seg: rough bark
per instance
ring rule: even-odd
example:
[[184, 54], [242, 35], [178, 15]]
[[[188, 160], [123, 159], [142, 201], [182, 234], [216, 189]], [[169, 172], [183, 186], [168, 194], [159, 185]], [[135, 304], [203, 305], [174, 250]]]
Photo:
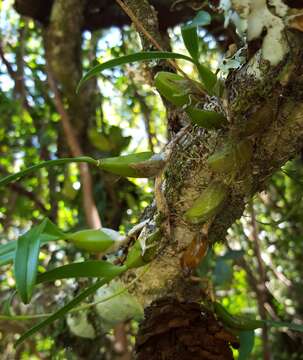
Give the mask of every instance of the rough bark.
[[217, 321], [211, 312], [204, 307], [196, 303], [186, 302], [180, 302], [172, 298], [167, 298], [154, 302], [146, 311], [144, 321], [140, 324], [139, 334], [136, 341], [136, 360], [198, 360], [202, 359], [207, 360], [225, 360], [234, 359], [230, 347], [230, 343], [237, 349], [239, 345], [237, 340], [234, 335], [225, 330]]
[[[196, 237], [201, 236], [201, 225], [194, 226], [185, 221], [184, 213], [213, 179], [226, 184], [229, 194], [224, 206], [211, 221], [208, 232], [208, 244], [224, 240], [226, 232], [233, 222], [242, 215], [245, 205], [254, 193], [264, 189], [271, 175], [300, 150], [303, 131], [302, 82], [302, 39], [298, 36], [289, 34], [292, 38], [292, 55], [279, 66], [272, 68], [260, 60], [259, 64], [261, 75], [258, 79], [249, 73], [250, 63], [243, 66], [241, 70], [233, 73], [229, 78], [223, 102], [229, 125], [227, 129], [216, 131], [207, 131], [191, 126], [185, 129], [183, 137], [172, 144], [172, 155], [166, 168], [162, 192], [170, 210], [168, 214], [162, 214], [162, 218], [169, 218], [171, 234], [163, 236], [159, 244], [160, 254], [152, 263], [147, 276], [153, 286], [151, 290], [147, 278], [138, 290], [139, 296], [150, 301], [168, 293], [177, 292], [174, 288], [175, 282], [183, 276], [180, 270], [180, 256]], [[238, 169], [231, 180], [226, 174], [213, 173], [207, 164], [207, 158], [229, 141], [238, 142], [246, 137], [253, 143], [253, 156], [242, 169]], [[145, 236], [158, 227], [159, 220], [154, 217], [148, 230]], [[246, 134], [247, 125], [259, 123], [253, 133]], [[283, 82], [281, 78], [284, 71]]]

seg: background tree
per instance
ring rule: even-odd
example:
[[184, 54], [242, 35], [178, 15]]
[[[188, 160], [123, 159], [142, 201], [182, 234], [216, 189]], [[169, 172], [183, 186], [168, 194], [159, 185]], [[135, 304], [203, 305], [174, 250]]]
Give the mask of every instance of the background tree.
[[[302, 83], [301, 5], [296, 2], [248, 2], [243, 5], [233, 0], [233, 8], [218, 9], [217, 2], [128, 1], [122, 2], [67, 0], [44, 1], [16, 0], [12, 10], [12, 1], [1, 2], [1, 92], [0, 171], [3, 176], [44, 160], [83, 155], [102, 158], [149, 149], [166, 153], [165, 169], [153, 180], [127, 180], [81, 163], [42, 169], [33, 176], [1, 187], [1, 229], [4, 245], [47, 217], [68, 233], [85, 228], [112, 228], [126, 234], [137, 224], [142, 224], [140, 231], [134, 232], [119, 259], [123, 262], [136, 237], [140, 234], [141, 245], [157, 234], [152, 260], [146, 268], [129, 271], [122, 277], [122, 290], [125, 285], [140, 303], [132, 301], [134, 318], [142, 318], [142, 305], [146, 307], [146, 316], [137, 336], [137, 358], [159, 358], [159, 352], [169, 358], [232, 358], [230, 343], [237, 348], [238, 338], [222, 328], [222, 323], [212, 316], [212, 306], [205, 310], [206, 318], [201, 317], [200, 301], [207, 307], [215, 295], [232, 312], [254, 310], [263, 319], [302, 321], [301, 278], [302, 271], [301, 218], [301, 159], [292, 161], [279, 171], [286, 162], [300, 152], [302, 135]], [[38, 290], [30, 308], [24, 307], [16, 296], [9, 296], [16, 283], [8, 265], [2, 275], [1, 296], [5, 302], [1, 323], [3, 355], [8, 358], [131, 358], [129, 350], [136, 334], [136, 323], [128, 321], [130, 314], [113, 321], [119, 307], [120, 297], [106, 319], [104, 306], [90, 307], [88, 312], [76, 312], [58, 325], [46, 328], [13, 351], [14, 334], [24, 332], [36, 318], [33, 314], [51, 312], [78, 294], [81, 289], [90, 284], [88, 280], [59, 280]], [[84, 84], [79, 93], [75, 91], [84, 71], [101, 62], [141, 50], [134, 27], [129, 27], [132, 20], [140, 36], [143, 50], [185, 50], [180, 35], [179, 24], [192, 19], [201, 8], [211, 14], [211, 22], [200, 25], [199, 60], [215, 70], [222, 55], [229, 49], [229, 57], [220, 66], [224, 86], [220, 89], [208, 87], [201, 69], [204, 88], [180, 90], [198, 99], [200, 109], [223, 114], [227, 121], [223, 128], [206, 130], [192, 124], [186, 110], [163, 97], [164, 108], [159, 97], [152, 90], [156, 73], [160, 71], [176, 72], [175, 62], [164, 60], [109, 69]], [[302, 337], [292, 330], [276, 331], [268, 328], [264, 321], [261, 333], [257, 333], [253, 358], [301, 359]], [[61, 265], [93, 257], [59, 241], [44, 246], [40, 255], [40, 271], [50, 270]], [[212, 207], [217, 198], [225, 200], [208, 218], [191, 217], [190, 209], [202, 193]], [[179, 61], [179, 74], [198, 80], [197, 72], [192, 65]], [[241, 349], [249, 351], [244, 341], [252, 340], [252, 332], [240, 334]], [[247, 22], [246, 38], [240, 36], [240, 25]], [[22, 314], [28, 323], [8, 312], [12, 310]], [[232, 22], [225, 19], [238, 19], [238, 33]], [[115, 335], [103, 336], [112, 327]], [[228, 228], [228, 245], [224, 242]], [[117, 261], [117, 257], [110, 256], [109, 261]], [[203, 259], [206, 248], [211, 249]]]

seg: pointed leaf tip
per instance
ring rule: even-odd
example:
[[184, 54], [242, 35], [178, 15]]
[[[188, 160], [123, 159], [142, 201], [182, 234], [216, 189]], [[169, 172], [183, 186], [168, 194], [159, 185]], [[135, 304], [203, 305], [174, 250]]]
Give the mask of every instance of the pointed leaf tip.
[[181, 59], [193, 62], [193, 59], [185, 55], [177, 53], [172, 52], [158, 51], [145, 51], [123, 56], [107, 61], [96, 66], [89, 70], [82, 78], [77, 86], [76, 91], [78, 93], [83, 84], [88, 80], [96, 76], [104, 70], [114, 68], [114, 67], [136, 62], [143, 61], [154, 60], [177, 59]]

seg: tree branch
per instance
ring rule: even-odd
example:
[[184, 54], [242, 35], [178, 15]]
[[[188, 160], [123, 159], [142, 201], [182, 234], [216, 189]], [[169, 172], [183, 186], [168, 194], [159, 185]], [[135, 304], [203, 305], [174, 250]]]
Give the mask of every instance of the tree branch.
[[[79, 164], [80, 177], [83, 188], [82, 191], [84, 210], [85, 215], [87, 223], [90, 227], [96, 229], [101, 228], [102, 225], [94, 199], [93, 194], [93, 190], [92, 179], [89, 168], [88, 164], [84, 163]], [[75, 157], [82, 156], [83, 152], [79, 143], [77, 137], [71, 124], [70, 117], [65, 109], [58, 90], [50, 70], [48, 66], [47, 67], [48, 80], [50, 88], [54, 94], [54, 100], [55, 106], [57, 110], [61, 117], [61, 121], [65, 136], [72, 155]]]
[[[257, 287], [258, 288], [257, 297], [258, 306], [260, 315], [263, 320], [266, 320], [267, 314], [265, 306], [266, 302], [266, 272], [263, 260], [261, 254], [260, 243], [258, 233], [258, 229], [255, 216], [252, 200], [249, 205], [249, 209], [251, 217], [251, 236], [250, 236], [255, 256], [256, 257], [258, 266], [257, 267], [258, 272]], [[268, 328], [265, 324], [262, 328], [262, 334], [263, 356], [263, 360], [269, 360], [271, 357], [269, 342]]]
[[[142, 243], [157, 230], [161, 230], [162, 236], [157, 242], [157, 256], [153, 261], [143, 283], [137, 285], [134, 291], [143, 304], [148, 304], [154, 300], [167, 295], [184, 296], [199, 299], [199, 294], [193, 290], [189, 280], [183, 274], [180, 259], [189, 247], [201, 239], [205, 239], [205, 227], [189, 223], [184, 215], [207, 186], [214, 181], [227, 187], [228, 193], [225, 203], [208, 222], [207, 241], [210, 246], [217, 241], [224, 241], [227, 230], [242, 214], [247, 201], [257, 192], [263, 190], [272, 174], [301, 149], [303, 134], [303, 115], [302, 94], [298, 95], [298, 89], [303, 85], [303, 73], [301, 63], [303, 52], [303, 43], [300, 34], [288, 33], [292, 44], [291, 55], [278, 66], [273, 67], [263, 62], [259, 51], [254, 59], [229, 76], [226, 86], [224, 98], [218, 106], [223, 106], [229, 122], [228, 129], [216, 131], [207, 131], [200, 128], [189, 126], [178, 140], [169, 144], [171, 154], [165, 172], [164, 181], [159, 188], [166, 202], [169, 213], [161, 213], [160, 208], [150, 212], [148, 225], [144, 228], [139, 237]], [[236, 144], [245, 139], [250, 142], [253, 150], [250, 158], [240, 167], [237, 159], [231, 159], [235, 164], [235, 169], [228, 173], [212, 170], [207, 163], [209, 156], [222, 149], [227, 143]], [[172, 232], [169, 236], [166, 226], [168, 220]], [[258, 76], [252, 76], [252, 67], [258, 71]]]

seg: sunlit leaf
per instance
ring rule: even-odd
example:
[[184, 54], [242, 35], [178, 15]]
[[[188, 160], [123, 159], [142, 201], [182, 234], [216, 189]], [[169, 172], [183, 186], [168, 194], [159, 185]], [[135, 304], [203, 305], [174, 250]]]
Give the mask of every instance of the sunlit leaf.
[[[45, 219], [45, 227], [43, 231], [44, 232], [40, 234], [40, 241], [41, 245], [46, 243], [50, 241], [54, 241], [60, 239], [64, 239], [65, 235], [62, 231], [57, 228], [55, 224], [52, 223], [49, 219]], [[0, 246], [0, 266], [5, 265], [10, 263], [14, 260], [15, 252], [17, 244], [17, 240], [13, 240], [15, 241], [11, 241], [6, 244]]]
[[17, 244], [14, 262], [14, 271], [16, 283], [16, 287], [20, 296], [22, 300], [25, 304], [29, 303], [32, 294], [36, 279], [38, 262], [39, 253], [41, 240], [41, 235], [46, 225], [45, 219], [41, 224], [32, 228], [18, 239]]
[[45, 161], [27, 168], [24, 170], [7, 176], [0, 179], [0, 186], [4, 186], [10, 183], [20, 179], [28, 175], [33, 173], [42, 168], [46, 168], [69, 163], [78, 162], [90, 163], [96, 165], [98, 161], [90, 157], [83, 156], [83, 157], [68, 158], [64, 158], [52, 160]]
[[141, 52], [123, 56], [118, 58], [113, 59], [98, 65], [89, 70], [85, 75], [80, 81], [77, 87], [77, 93], [80, 88], [85, 82], [91, 78], [97, 76], [101, 72], [107, 69], [115, 68], [114, 67], [136, 62], [152, 60], [171, 59], [181, 59], [193, 62], [193, 59], [185, 55], [177, 53], [171, 52], [154, 51], [150, 52]]
[[212, 94], [214, 90], [214, 86], [216, 85], [217, 81], [217, 76], [211, 71], [209, 67], [202, 64], [196, 64], [200, 78], [206, 90], [211, 94]]
[[65, 239], [69, 241], [73, 244], [80, 249], [85, 250], [92, 253], [101, 252], [108, 252], [117, 250], [121, 244], [124, 238], [120, 233], [112, 229], [107, 228], [103, 228], [99, 229], [87, 229], [78, 231], [73, 233], [69, 233], [65, 234]]
[[199, 57], [199, 41], [197, 31], [198, 26], [204, 26], [210, 24], [211, 20], [210, 14], [204, 11], [199, 11], [195, 18], [188, 24], [182, 27], [181, 30], [183, 40], [186, 47], [189, 53], [195, 61], [197, 61]]

